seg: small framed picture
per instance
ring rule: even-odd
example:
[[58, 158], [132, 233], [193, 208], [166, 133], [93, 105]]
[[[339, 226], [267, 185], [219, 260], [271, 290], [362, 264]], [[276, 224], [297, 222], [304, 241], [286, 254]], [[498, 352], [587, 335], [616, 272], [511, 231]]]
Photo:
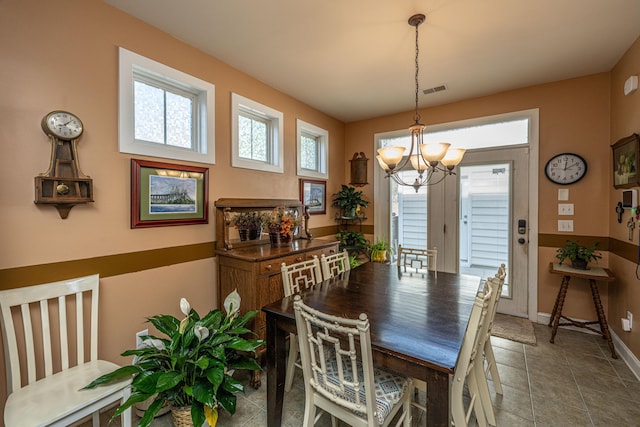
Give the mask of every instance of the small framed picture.
[[326, 214], [326, 181], [304, 179], [300, 179], [300, 199], [303, 204], [308, 206], [308, 212], [310, 215], [317, 214]]
[[181, 165], [132, 159], [131, 164], [131, 228], [136, 228], [199, 224], [208, 223], [208, 168]]
[[638, 173], [639, 143], [639, 137], [637, 133], [621, 139], [612, 145], [613, 169], [613, 182], [614, 188], [628, 188], [640, 186], [640, 177]]

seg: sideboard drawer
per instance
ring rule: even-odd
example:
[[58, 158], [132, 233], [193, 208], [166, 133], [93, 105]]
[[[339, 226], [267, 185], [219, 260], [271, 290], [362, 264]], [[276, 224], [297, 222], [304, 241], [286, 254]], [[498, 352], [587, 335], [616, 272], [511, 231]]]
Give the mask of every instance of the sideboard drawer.
[[305, 259], [305, 253], [298, 253], [298, 254], [285, 257], [277, 258], [265, 261], [260, 262], [259, 271], [259, 275], [265, 275], [272, 274], [276, 272], [280, 272], [282, 262], [288, 265], [304, 261]]
[[318, 257], [319, 259], [323, 255], [328, 256], [337, 253], [338, 249], [338, 244], [335, 245], [335, 246], [319, 249], [307, 252], [306, 253], [306, 258], [307, 260], [312, 259], [314, 255]]

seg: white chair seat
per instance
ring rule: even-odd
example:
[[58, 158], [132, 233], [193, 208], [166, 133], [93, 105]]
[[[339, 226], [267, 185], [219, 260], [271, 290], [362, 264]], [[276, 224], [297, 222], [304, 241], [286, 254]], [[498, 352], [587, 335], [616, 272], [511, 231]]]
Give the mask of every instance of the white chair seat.
[[[409, 391], [411, 380], [405, 377], [399, 376], [379, 368], [374, 367], [374, 381], [378, 421], [380, 425], [383, 425], [386, 419], [390, 414], [395, 405], [402, 399], [403, 395]], [[355, 389], [350, 386], [344, 386], [344, 392], [338, 393], [335, 387], [326, 387], [322, 376], [319, 376], [319, 385], [331, 395], [335, 395], [351, 402], [356, 403], [355, 394]], [[327, 381], [334, 386], [340, 386], [339, 371], [336, 359], [333, 357], [327, 358]], [[353, 374], [349, 363], [345, 361], [343, 364], [344, 372], [344, 380], [348, 382], [354, 382]], [[363, 371], [361, 363], [357, 363], [358, 377], [361, 382], [364, 377]], [[360, 401], [365, 403], [366, 399], [364, 388], [359, 393], [361, 397]], [[362, 411], [355, 412], [364, 417], [366, 412], [366, 407], [363, 406]]]
[[[80, 390], [85, 386], [100, 376], [120, 367], [116, 364], [101, 360], [96, 360], [64, 370], [17, 390], [8, 397], [5, 408], [5, 423], [6, 427], [17, 426], [28, 426], [32, 427], [43, 426], [69, 425], [69, 423], [86, 417], [99, 409], [108, 405], [113, 402], [120, 402], [122, 398], [122, 385], [131, 383], [130, 379], [89, 390]], [[78, 407], [82, 407], [79, 411], [75, 412]]]

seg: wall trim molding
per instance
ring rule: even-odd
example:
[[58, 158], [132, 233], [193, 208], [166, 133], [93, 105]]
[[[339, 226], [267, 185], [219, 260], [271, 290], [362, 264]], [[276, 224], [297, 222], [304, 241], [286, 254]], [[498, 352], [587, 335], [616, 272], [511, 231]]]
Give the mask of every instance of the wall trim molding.
[[550, 234], [542, 233], [538, 235], [538, 247], [548, 247], [559, 248], [565, 245], [566, 240], [572, 240], [577, 241], [584, 245], [590, 245], [599, 242], [598, 250], [603, 251], [607, 251], [636, 264], [638, 257], [638, 245], [625, 241], [616, 239], [611, 237], [601, 236], [578, 235], [556, 234]]

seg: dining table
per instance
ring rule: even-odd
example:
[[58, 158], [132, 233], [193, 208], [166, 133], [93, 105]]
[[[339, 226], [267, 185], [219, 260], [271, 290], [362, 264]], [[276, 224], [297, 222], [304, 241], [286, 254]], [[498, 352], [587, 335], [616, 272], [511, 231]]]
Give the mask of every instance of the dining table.
[[[395, 264], [368, 262], [300, 293], [305, 304], [323, 312], [338, 316], [355, 319], [362, 313], [366, 313], [369, 320], [374, 365], [404, 375], [421, 379], [427, 383], [426, 417], [428, 426], [450, 426], [450, 385], [475, 298], [480, 286], [480, 280], [478, 276], [428, 271], [409, 274], [402, 272]], [[296, 333], [293, 297], [286, 297], [262, 308], [266, 315], [267, 422], [269, 427], [281, 427], [286, 363], [286, 339], [290, 332]]]

